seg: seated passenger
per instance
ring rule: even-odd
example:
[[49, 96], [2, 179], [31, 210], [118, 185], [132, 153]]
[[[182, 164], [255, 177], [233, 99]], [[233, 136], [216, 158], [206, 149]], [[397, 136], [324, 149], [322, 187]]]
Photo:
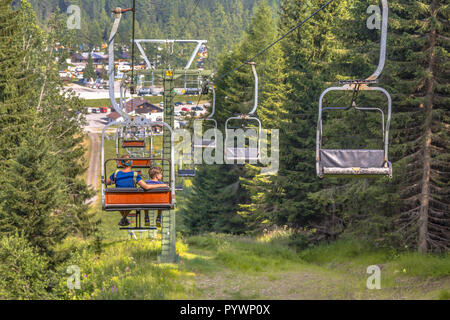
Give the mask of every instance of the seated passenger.
[[[138, 185], [145, 190], [155, 189], [161, 186], [153, 184], [147, 184], [137, 172], [132, 172], [132, 159], [130, 159], [129, 155], [125, 155], [121, 157], [120, 163], [126, 168], [122, 170], [116, 170], [111, 176], [106, 179], [106, 184], [110, 186], [113, 182], [116, 186], [116, 188], [137, 188]], [[119, 226], [126, 226], [130, 224], [127, 218], [131, 210], [122, 210], [120, 211], [122, 218], [119, 223]]]
[[[150, 180], [146, 180], [145, 182], [146, 184], [156, 186], [157, 188], [164, 187], [169, 187], [168, 185], [161, 181], [162, 177], [162, 169], [159, 167], [151, 167], [149, 170], [149, 174]], [[156, 219], [156, 222], [157, 226], [161, 226], [161, 210], [158, 210], [158, 215]], [[145, 224], [146, 226], [150, 225], [149, 217], [148, 215], [149, 211], [145, 209]]]

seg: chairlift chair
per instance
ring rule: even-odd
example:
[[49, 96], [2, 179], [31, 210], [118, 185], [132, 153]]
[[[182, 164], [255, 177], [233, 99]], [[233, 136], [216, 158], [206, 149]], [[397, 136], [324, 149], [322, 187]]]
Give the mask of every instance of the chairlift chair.
[[[389, 131], [391, 116], [392, 101], [390, 95], [385, 89], [378, 87], [370, 87], [369, 85], [377, 82], [377, 79], [384, 67], [385, 61], [386, 44], [388, 17], [388, 11], [387, 0], [381, 0], [382, 4], [382, 23], [380, 53], [379, 63], [377, 69], [371, 76], [366, 79], [360, 80], [346, 80], [338, 82], [343, 86], [329, 88], [323, 91], [319, 100], [319, 111], [316, 138], [316, 171], [319, 178], [327, 177], [372, 177], [387, 176], [392, 177], [392, 166], [388, 159]], [[326, 149], [322, 148], [322, 140], [323, 132], [322, 123], [323, 111], [334, 110], [347, 110], [353, 107], [357, 110], [381, 112], [384, 148], [372, 150], [364, 149], [354, 149], [350, 150], [342, 149]], [[387, 117], [385, 117], [384, 111], [380, 108], [358, 107], [355, 102], [356, 96], [359, 91], [378, 91], [383, 93], [387, 97], [388, 103]], [[323, 101], [324, 97], [330, 91], [353, 91], [352, 103], [347, 107], [329, 107], [323, 108]]]
[[[135, 125], [142, 127], [150, 127], [156, 125], [162, 125], [171, 132], [171, 141], [172, 147], [171, 158], [174, 159], [174, 133], [172, 128], [167, 124], [163, 122], [152, 122], [142, 117], [143, 118], [130, 118], [124, 122], [114, 122], [104, 127], [102, 135], [102, 163], [104, 164], [102, 168], [102, 206], [105, 211], [132, 210], [140, 211], [141, 210], [169, 210], [174, 208], [175, 200], [175, 169], [174, 162], [167, 159], [151, 158], [152, 157], [131, 159], [133, 162], [138, 161], [167, 161], [170, 167], [169, 188], [160, 188], [149, 190], [144, 190], [138, 187], [134, 188], [111, 188], [106, 185], [106, 179], [107, 163], [111, 161], [119, 162], [122, 158], [116, 158], [104, 160], [104, 149], [105, 132], [110, 126], [117, 125], [125, 127], [129, 127]], [[136, 229], [137, 227], [123, 228], [120, 229]], [[147, 228], [138, 227], [142, 230]]]
[[[205, 119], [195, 119], [194, 122], [194, 148], [215, 148], [216, 146], [217, 134], [218, 126], [217, 121], [213, 118], [215, 111], [215, 101], [216, 95], [214, 86], [210, 86], [211, 91], [212, 90], [213, 94], [212, 111], [210, 115]], [[203, 121], [208, 121], [213, 123], [214, 125], [215, 134], [214, 135], [214, 139], [205, 139], [203, 136], [203, 128], [202, 128], [200, 137], [195, 134], [196, 133], [195, 129], [197, 123], [203, 124], [202, 120]]]
[[[225, 140], [225, 160], [230, 161], [256, 161], [260, 160], [260, 154], [261, 138], [262, 126], [261, 122], [258, 118], [253, 116], [257, 109], [258, 103], [258, 76], [256, 71], [255, 62], [250, 62], [247, 64], [251, 65], [255, 80], [254, 102], [254, 106], [250, 113], [246, 114], [238, 115], [230, 118], [226, 120], [225, 125], [225, 131], [226, 135]], [[230, 142], [230, 137], [231, 133], [236, 127], [230, 127], [228, 123], [232, 120], [243, 120], [246, 124], [249, 120], [256, 121], [257, 125], [256, 127], [249, 127], [244, 125], [238, 128], [258, 130], [256, 135], [257, 139], [257, 143], [256, 147], [252, 146], [246, 147], [235, 147], [234, 140], [234, 135]]]
[[[147, 143], [146, 141], [148, 137], [147, 132], [147, 128], [139, 128], [141, 129], [122, 127], [118, 127], [116, 135], [116, 156], [120, 158], [121, 154], [119, 146], [126, 151], [132, 160], [132, 164], [133, 168], [149, 168], [151, 165], [151, 161], [147, 159], [139, 160], [135, 158], [144, 158], [152, 156], [150, 150], [147, 150]], [[124, 168], [123, 164], [119, 160], [117, 163], [117, 168]]]
[[[190, 168], [186, 168], [186, 165], [183, 169], [183, 163], [181, 159], [180, 158], [180, 162], [177, 173], [178, 177], [183, 178], [191, 177], [195, 177], [196, 173], [196, 171], [194, 165], [195, 164], [189, 165], [187, 166]], [[188, 154], [189, 157], [192, 154]]]

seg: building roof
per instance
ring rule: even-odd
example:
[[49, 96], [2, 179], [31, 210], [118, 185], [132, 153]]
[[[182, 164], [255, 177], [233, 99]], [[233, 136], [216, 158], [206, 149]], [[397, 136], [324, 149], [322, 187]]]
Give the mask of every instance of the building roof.
[[[72, 58], [75, 60], [87, 60], [89, 56], [89, 52], [85, 52], [81, 53], [76, 53], [72, 55]], [[92, 59], [96, 60], [101, 59], [108, 59], [109, 56], [106, 54], [102, 52], [91, 52]]]
[[[128, 113], [135, 111], [135, 113], [140, 114], [144, 114], [158, 112], [163, 112], [163, 109], [150, 103], [144, 99], [142, 98], [136, 98], [129, 101], [125, 104], [125, 111]], [[114, 112], [110, 113], [107, 117], [112, 119], [114, 120], [120, 117], [118, 113], [114, 111]], [[112, 108], [112, 106], [109, 107]]]

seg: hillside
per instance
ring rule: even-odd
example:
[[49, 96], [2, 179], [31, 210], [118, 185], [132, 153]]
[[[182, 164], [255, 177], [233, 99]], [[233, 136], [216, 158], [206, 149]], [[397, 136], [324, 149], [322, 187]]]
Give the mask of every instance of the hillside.
[[[217, 56], [227, 47], [239, 40], [248, 26], [256, 0], [220, 0], [202, 1], [196, 6], [197, 1], [167, 0], [139, 0], [135, 2], [137, 7], [136, 18], [136, 38], [157, 39], [177, 38], [190, 39], [208, 39], [208, 47], [210, 54], [210, 59], [204, 67], [209, 68], [216, 63]], [[127, 8], [132, 6], [132, 1], [116, 0], [109, 1], [103, 0], [80, 0], [76, 1], [60, 0], [32, 0], [31, 3], [37, 14], [39, 20], [44, 25], [52, 13], [58, 10], [65, 14], [69, 5], [78, 5], [81, 10], [81, 31], [76, 33], [76, 47], [82, 46], [84, 50], [99, 46], [107, 42], [113, 20], [111, 10], [117, 7]], [[131, 15], [125, 15], [121, 24], [117, 38], [117, 44], [128, 44], [131, 38], [132, 22]], [[270, 4], [275, 9], [279, 0], [269, 0]]]

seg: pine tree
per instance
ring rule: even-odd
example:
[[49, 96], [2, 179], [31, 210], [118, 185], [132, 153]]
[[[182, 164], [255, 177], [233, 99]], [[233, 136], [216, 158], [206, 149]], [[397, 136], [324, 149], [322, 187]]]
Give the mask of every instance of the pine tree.
[[[31, 29], [33, 25], [26, 22], [27, 18], [25, 10], [21, 10], [11, 11], [11, 0], [0, 0], [0, 131], [0, 162], [13, 156], [17, 147], [21, 142], [23, 137], [23, 133], [28, 127], [34, 116], [32, 105], [30, 104], [36, 97], [32, 85], [35, 76], [29, 66], [31, 58], [30, 51], [26, 49], [33, 45], [32, 33], [27, 33], [25, 26]], [[26, 6], [25, 2], [21, 6]]]
[[[308, 194], [320, 190], [321, 184], [315, 176], [315, 130], [316, 126], [318, 97], [329, 81], [335, 81], [339, 76], [336, 58], [341, 54], [343, 45], [336, 35], [335, 24], [348, 16], [347, 1], [332, 4], [315, 16], [313, 20], [292, 33], [286, 41], [282, 42], [283, 50], [286, 54], [286, 61], [288, 73], [287, 82], [291, 90], [288, 94], [288, 100], [284, 105], [286, 110], [281, 116], [283, 123], [280, 133], [280, 170], [278, 175], [274, 180], [273, 201], [278, 210], [273, 218], [273, 222], [278, 225], [288, 225], [297, 229], [306, 226], [315, 221], [320, 221], [320, 217], [314, 205], [308, 198]], [[323, 3], [319, 1], [286, 0], [281, 2], [281, 9], [280, 32], [284, 33], [312, 13], [313, 8], [317, 8]]]
[[420, 252], [435, 250], [448, 250], [450, 242], [450, 200], [449, 179], [450, 175], [449, 128], [450, 115], [448, 106], [450, 101], [448, 97], [449, 88], [448, 77], [449, 68], [448, 57], [448, 39], [450, 35], [448, 27], [449, 12], [447, 4], [437, 0], [429, 1], [418, 0], [412, 4], [407, 1], [399, 1], [391, 7], [392, 15], [390, 48], [391, 54], [387, 80], [392, 88], [396, 115], [393, 131], [394, 156], [398, 162], [397, 174], [402, 178], [398, 180], [399, 192], [401, 196], [400, 211], [397, 222], [407, 245], [417, 247]]
[[[271, 134], [273, 129], [279, 130], [286, 122], [287, 116], [285, 106], [289, 92], [289, 85], [285, 83], [287, 76], [285, 69], [285, 60], [280, 44], [276, 44], [258, 58], [258, 69], [261, 76], [260, 89], [260, 100], [257, 114], [262, 123], [262, 127]], [[259, 231], [273, 224], [279, 205], [277, 199], [279, 191], [274, 184], [275, 176], [267, 176], [260, 174], [261, 166], [247, 164], [245, 169], [247, 178], [241, 176], [241, 183], [250, 195], [248, 204], [242, 204], [240, 213], [245, 219], [249, 229]], [[265, 2], [256, 7], [254, 16], [244, 43], [244, 47], [254, 47], [253, 51], [258, 51], [272, 43], [278, 38], [277, 21], [273, 16], [271, 9]], [[270, 140], [266, 142], [270, 151]]]
[[207, 166], [203, 165], [198, 168], [190, 196], [186, 201], [185, 208], [181, 209], [179, 214], [187, 233], [196, 234], [208, 232], [225, 233], [242, 233], [246, 230], [242, 219], [237, 213], [238, 205], [240, 201], [239, 190], [239, 182], [236, 178], [236, 167], [230, 170], [230, 166], [222, 165]]
[[[70, 230], [87, 236], [95, 230], [95, 224], [91, 216], [88, 212], [88, 206], [86, 202], [92, 195], [82, 177], [86, 169], [84, 156], [85, 150], [82, 143], [85, 136], [83, 131], [84, 117], [86, 111], [81, 100], [75, 97], [70, 90], [65, 90], [59, 78], [57, 67], [53, 62], [52, 49], [58, 42], [64, 45], [72, 39], [70, 34], [65, 34], [64, 21], [61, 16], [55, 15], [50, 19], [45, 40], [43, 43], [46, 47], [45, 54], [41, 54], [41, 62], [46, 65], [46, 71], [42, 79], [39, 79], [40, 90], [39, 111], [38, 115], [47, 133], [47, 138], [52, 141], [51, 150], [62, 164], [61, 173], [67, 186], [71, 201], [65, 206], [73, 219]], [[66, 91], [66, 95], [61, 95], [62, 91]]]
[[2, 187], [0, 194], [0, 234], [13, 235], [19, 232], [44, 253], [52, 256], [52, 247], [66, 236], [69, 229], [67, 224], [71, 223], [66, 214], [65, 205], [68, 201], [67, 187], [61, 174], [61, 163], [50, 151], [51, 149], [42, 129], [34, 125], [26, 134], [14, 157], [6, 162], [7, 169], [0, 179]]

